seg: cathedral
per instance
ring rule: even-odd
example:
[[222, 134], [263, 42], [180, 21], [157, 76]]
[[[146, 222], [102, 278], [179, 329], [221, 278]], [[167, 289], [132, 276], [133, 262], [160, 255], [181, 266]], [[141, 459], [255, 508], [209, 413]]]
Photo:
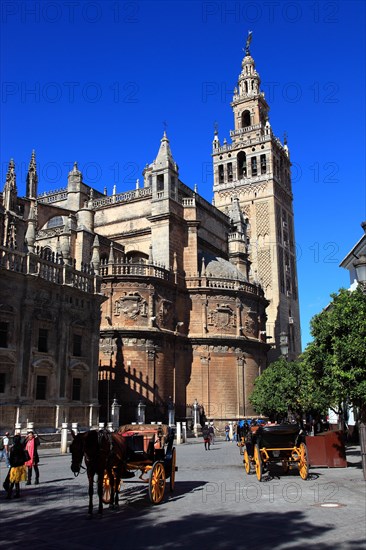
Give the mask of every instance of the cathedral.
[[213, 141], [213, 203], [207, 202], [195, 189], [181, 181], [168, 137], [164, 131], [155, 159], [144, 168], [142, 183], [138, 181], [134, 190], [108, 196], [86, 184], [76, 162], [69, 174], [66, 187], [38, 195], [35, 152], [30, 158], [25, 197], [18, 197], [15, 162], [11, 159], [0, 204], [0, 377], [1, 429], [32, 420], [38, 428], [58, 428], [62, 422], [78, 422], [83, 426], [94, 426], [99, 420], [110, 421], [110, 403], [116, 398], [120, 406], [120, 423], [134, 421], [138, 404], [145, 406], [146, 422], [167, 420], [167, 409], [174, 404], [176, 419], [190, 419], [192, 404], [197, 401], [205, 418], [221, 421], [255, 414], [249, 400], [255, 378], [280, 354], [280, 344], [285, 340], [291, 361], [301, 350], [289, 150], [273, 133], [269, 120], [269, 108], [260, 87], [260, 78], [250, 53], [248, 39], [241, 71], [233, 98], [234, 129], [230, 132], [231, 142], [221, 141], [216, 130]]

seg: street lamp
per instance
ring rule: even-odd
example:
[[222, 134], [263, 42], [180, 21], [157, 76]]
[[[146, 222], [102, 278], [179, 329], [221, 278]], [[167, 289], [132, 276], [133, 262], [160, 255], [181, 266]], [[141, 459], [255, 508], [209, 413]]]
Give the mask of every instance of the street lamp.
[[140, 424], [145, 424], [145, 416], [146, 404], [141, 400], [140, 400], [137, 407], [137, 422]]
[[[364, 480], [366, 480], [366, 427], [365, 418], [363, 418], [364, 412], [361, 408], [361, 421], [359, 424], [359, 435], [361, 454], [363, 474]], [[362, 254], [353, 264], [355, 268], [357, 281], [363, 293], [366, 294], [366, 255]]]
[[280, 335], [280, 345], [281, 355], [287, 360], [288, 353], [289, 349], [288, 341], [288, 337], [287, 333], [283, 332], [281, 332]]
[[363, 291], [364, 293], [366, 290], [366, 255], [362, 254], [353, 264], [355, 268], [356, 272], [356, 276], [357, 280]]

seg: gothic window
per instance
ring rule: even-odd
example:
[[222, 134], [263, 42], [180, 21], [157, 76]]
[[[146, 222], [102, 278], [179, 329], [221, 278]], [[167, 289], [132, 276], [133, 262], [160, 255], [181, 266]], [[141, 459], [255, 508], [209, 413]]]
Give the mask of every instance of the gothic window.
[[227, 166], [227, 172], [228, 180], [230, 183], [233, 179], [233, 174], [232, 163], [228, 163]]
[[80, 357], [82, 354], [82, 335], [80, 334], [75, 334], [74, 332], [73, 337], [73, 356], [75, 356]]
[[81, 399], [81, 385], [82, 381], [81, 378], [73, 378], [72, 383], [72, 400], [75, 401], [80, 401]]
[[0, 393], [5, 393], [6, 383], [6, 373], [0, 373]]
[[46, 399], [47, 385], [47, 376], [41, 375], [37, 375], [36, 380], [36, 392], [35, 399], [38, 400], [44, 400]]
[[157, 176], [157, 191], [163, 191], [164, 189], [164, 176], [165, 175], [161, 174]]
[[252, 176], [257, 176], [257, 159], [256, 157], [252, 157], [251, 160], [251, 168]]
[[242, 179], [243, 177], [247, 177], [247, 163], [246, 156], [245, 152], [241, 151], [240, 151], [237, 156], [237, 170], [238, 174], [237, 175], [238, 179]]
[[266, 155], [264, 154], [263, 153], [260, 157], [261, 170], [261, 174], [265, 174], [266, 172]]
[[254, 89], [254, 80], [251, 81], [251, 87], [253, 91]]
[[6, 322], [0, 322], [0, 347], [5, 348], [9, 347], [8, 346], [8, 330], [9, 324]]
[[39, 328], [38, 339], [38, 351], [41, 352], [47, 353], [48, 351], [48, 330], [43, 328]]
[[49, 220], [47, 224], [47, 228], [59, 227], [64, 225], [63, 217], [61, 216], [55, 216]]
[[224, 181], [224, 167], [221, 163], [218, 168], [219, 168], [219, 183], [223, 183]]
[[241, 118], [241, 122], [242, 128], [245, 128], [251, 126], [251, 119], [250, 112], [247, 110], [246, 110], [242, 113]]

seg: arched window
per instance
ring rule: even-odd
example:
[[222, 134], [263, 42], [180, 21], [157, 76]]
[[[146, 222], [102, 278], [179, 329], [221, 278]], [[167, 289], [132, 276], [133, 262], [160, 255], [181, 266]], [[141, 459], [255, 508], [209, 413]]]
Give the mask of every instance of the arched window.
[[245, 152], [241, 151], [240, 151], [237, 156], [237, 175], [238, 179], [242, 179], [247, 176], [247, 163], [246, 156]]
[[251, 119], [250, 112], [247, 110], [246, 110], [242, 113], [241, 118], [241, 124], [242, 128], [245, 128], [251, 125]]

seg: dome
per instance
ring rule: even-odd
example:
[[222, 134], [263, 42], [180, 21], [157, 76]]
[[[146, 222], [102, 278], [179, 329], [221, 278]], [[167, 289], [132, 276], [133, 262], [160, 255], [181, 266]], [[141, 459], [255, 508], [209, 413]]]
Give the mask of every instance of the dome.
[[208, 260], [206, 266], [206, 275], [211, 276], [216, 278], [240, 280], [241, 281], [246, 282], [246, 278], [244, 274], [237, 269], [235, 265], [224, 259], [219, 257], [215, 257]]

